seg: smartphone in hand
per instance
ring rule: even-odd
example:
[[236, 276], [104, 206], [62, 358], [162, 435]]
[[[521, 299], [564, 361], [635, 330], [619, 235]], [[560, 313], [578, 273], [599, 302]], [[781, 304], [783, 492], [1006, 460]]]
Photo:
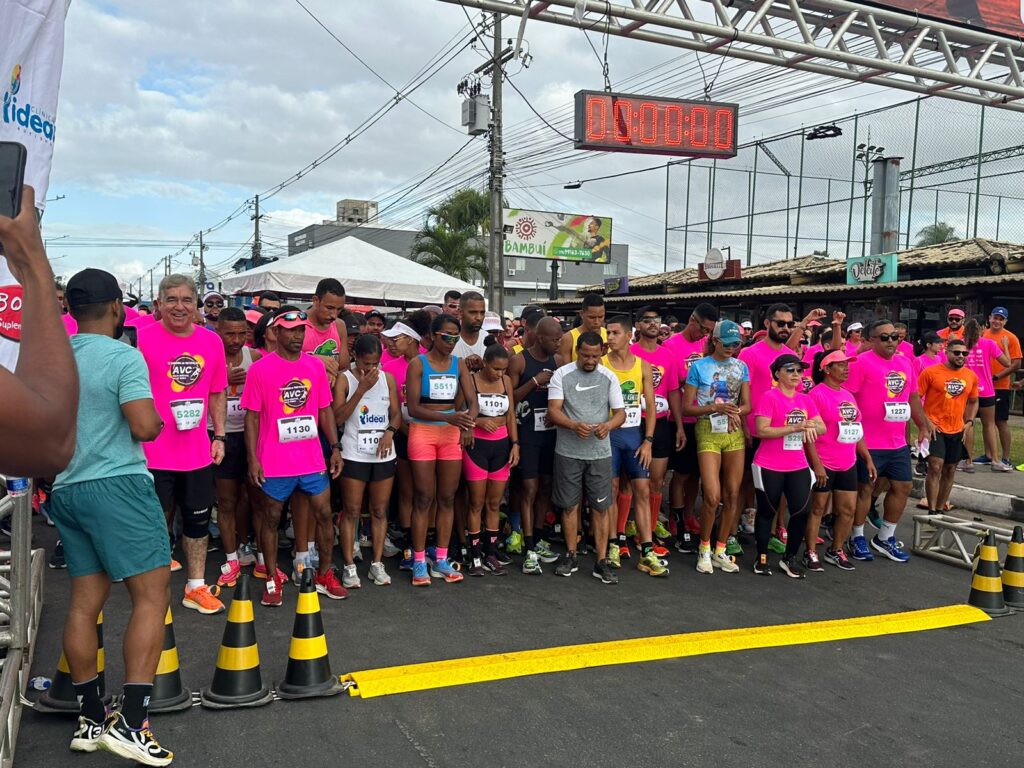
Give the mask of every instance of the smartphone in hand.
[[0, 142], [0, 216], [14, 218], [20, 213], [22, 193], [27, 157], [27, 150], [24, 145], [16, 142]]

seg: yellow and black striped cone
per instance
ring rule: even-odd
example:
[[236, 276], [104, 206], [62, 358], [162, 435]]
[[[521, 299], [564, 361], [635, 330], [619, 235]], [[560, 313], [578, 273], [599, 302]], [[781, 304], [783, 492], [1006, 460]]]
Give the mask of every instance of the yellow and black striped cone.
[[324, 633], [318, 597], [313, 582], [313, 568], [306, 568], [303, 573], [302, 585], [300, 589], [285, 679], [275, 687], [280, 698], [294, 699], [337, 695], [345, 689], [338, 678], [331, 673], [326, 640]]
[[992, 617], [1008, 616], [1012, 611], [1007, 608], [1004, 601], [997, 546], [993, 532], [989, 531], [984, 542], [979, 547], [974, 569], [968, 604], [984, 611]]
[[[62, 651], [57, 667], [57, 670], [53, 677], [51, 686], [35, 705], [37, 711], [47, 713], [63, 713], [78, 714], [80, 707], [73, 686], [69, 667], [66, 657]], [[105, 659], [103, 635], [103, 616], [102, 610], [97, 620], [97, 672], [100, 695], [106, 701], [105, 682]]]
[[227, 621], [211, 686], [201, 691], [201, 702], [204, 707], [218, 709], [261, 706], [271, 702], [273, 697], [271, 690], [262, 684], [254, 622], [254, 615], [248, 574], [242, 573], [227, 615]]
[[1024, 609], [1024, 528], [1015, 525], [1007, 551], [1007, 555], [1002, 570], [1002, 586], [1004, 602], [1009, 606]]
[[190, 708], [192, 700], [191, 691], [182, 685], [172, 620], [169, 606], [165, 618], [165, 634], [163, 647], [154, 679], [149, 708], [149, 712], [160, 713], [173, 712]]

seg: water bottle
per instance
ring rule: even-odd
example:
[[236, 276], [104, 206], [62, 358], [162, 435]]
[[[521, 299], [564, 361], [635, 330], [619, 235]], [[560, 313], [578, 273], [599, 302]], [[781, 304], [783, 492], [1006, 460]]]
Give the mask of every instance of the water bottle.
[[7, 492], [10, 497], [15, 498], [27, 495], [30, 491], [31, 487], [31, 483], [29, 478], [19, 477], [6, 477], [6, 484]]
[[29, 688], [38, 691], [46, 691], [52, 686], [52, 680], [49, 678], [41, 676], [37, 676], [32, 678], [29, 682]]

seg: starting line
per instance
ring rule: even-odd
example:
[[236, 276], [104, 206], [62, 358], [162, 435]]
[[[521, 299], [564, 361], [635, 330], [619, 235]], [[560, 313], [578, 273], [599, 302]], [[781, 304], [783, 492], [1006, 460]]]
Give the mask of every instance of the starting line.
[[939, 629], [992, 620], [982, 610], [965, 605], [953, 605], [914, 611], [825, 621], [720, 630], [640, 638], [504, 653], [358, 671], [340, 677], [348, 685], [350, 696], [368, 698], [507, 679], [532, 675], [746, 650], [828, 642]]

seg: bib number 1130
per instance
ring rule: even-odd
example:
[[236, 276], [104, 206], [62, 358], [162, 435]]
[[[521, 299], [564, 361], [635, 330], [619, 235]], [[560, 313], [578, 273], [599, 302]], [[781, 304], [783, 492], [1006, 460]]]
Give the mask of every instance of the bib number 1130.
[[282, 418], [278, 420], [278, 433], [280, 443], [286, 443], [315, 439], [317, 435], [317, 428], [315, 419], [310, 415], [288, 418]]

